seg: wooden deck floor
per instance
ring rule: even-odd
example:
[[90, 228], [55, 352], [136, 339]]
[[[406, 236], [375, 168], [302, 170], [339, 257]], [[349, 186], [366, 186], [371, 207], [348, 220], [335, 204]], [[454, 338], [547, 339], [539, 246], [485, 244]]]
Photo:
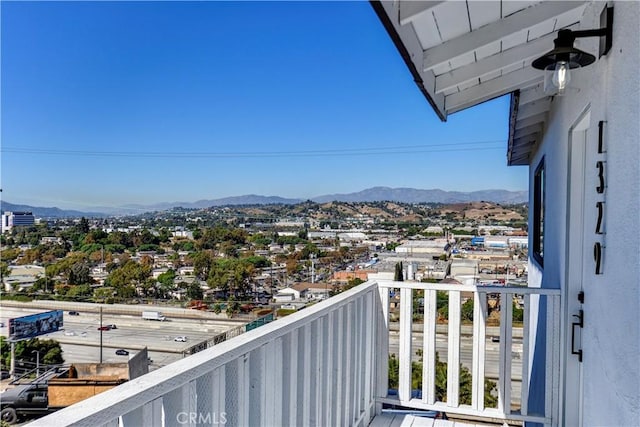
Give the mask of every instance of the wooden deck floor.
[[408, 414], [387, 413], [383, 413], [376, 416], [370, 424], [369, 427], [477, 427], [491, 425], [495, 426], [501, 424], [474, 424], [474, 423], [449, 420], [436, 419]]

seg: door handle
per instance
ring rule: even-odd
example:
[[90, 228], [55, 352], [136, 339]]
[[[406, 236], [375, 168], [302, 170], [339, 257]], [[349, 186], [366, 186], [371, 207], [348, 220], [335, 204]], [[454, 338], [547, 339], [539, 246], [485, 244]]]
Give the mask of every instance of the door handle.
[[572, 323], [572, 327], [571, 350], [571, 354], [578, 355], [579, 362], [582, 362], [582, 349], [575, 350], [575, 330], [576, 326], [583, 328], [584, 324], [584, 315], [583, 310], [579, 310], [579, 314], [572, 316], [578, 318], [578, 320]]

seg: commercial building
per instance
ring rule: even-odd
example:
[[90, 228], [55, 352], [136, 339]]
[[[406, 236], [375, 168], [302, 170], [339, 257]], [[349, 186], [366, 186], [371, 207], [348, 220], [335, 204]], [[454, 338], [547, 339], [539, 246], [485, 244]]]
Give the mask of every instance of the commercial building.
[[35, 218], [32, 212], [26, 211], [22, 211], [10, 212], [8, 211], [2, 214], [2, 220], [1, 224], [2, 232], [9, 231], [14, 227], [21, 226], [30, 226], [35, 224]]

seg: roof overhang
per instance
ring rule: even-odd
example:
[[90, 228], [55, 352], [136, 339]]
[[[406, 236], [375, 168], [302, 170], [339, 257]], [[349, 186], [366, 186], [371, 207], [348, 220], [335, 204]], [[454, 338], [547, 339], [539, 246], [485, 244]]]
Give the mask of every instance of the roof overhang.
[[587, 2], [574, 0], [566, 1], [547, 0], [543, 1], [499, 0], [477, 1], [425, 1], [409, 0], [405, 1], [369, 0], [409, 69], [417, 85], [442, 121], [446, 121], [448, 115], [507, 94], [511, 94], [507, 158], [508, 165], [528, 165], [532, 151], [541, 138], [552, 99], [543, 92], [544, 73], [531, 67], [531, 62], [549, 50], [559, 28], [577, 28]]

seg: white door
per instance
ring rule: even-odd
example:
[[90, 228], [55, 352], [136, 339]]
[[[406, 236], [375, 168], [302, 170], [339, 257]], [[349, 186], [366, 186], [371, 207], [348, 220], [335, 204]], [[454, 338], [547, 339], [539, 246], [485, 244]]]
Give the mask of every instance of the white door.
[[582, 340], [582, 329], [580, 322], [583, 311], [582, 297], [589, 298], [583, 292], [584, 279], [588, 274], [586, 270], [592, 265], [588, 262], [585, 236], [591, 221], [587, 214], [590, 212], [588, 202], [589, 197], [587, 185], [590, 173], [588, 169], [592, 140], [589, 130], [590, 124], [590, 112], [586, 111], [579, 118], [569, 132], [568, 196], [567, 217], [567, 248], [566, 285], [563, 291], [565, 336], [563, 352], [564, 356], [563, 418], [560, 424], [567, 426], [582, 426], [583, 367], [581, 362]]

